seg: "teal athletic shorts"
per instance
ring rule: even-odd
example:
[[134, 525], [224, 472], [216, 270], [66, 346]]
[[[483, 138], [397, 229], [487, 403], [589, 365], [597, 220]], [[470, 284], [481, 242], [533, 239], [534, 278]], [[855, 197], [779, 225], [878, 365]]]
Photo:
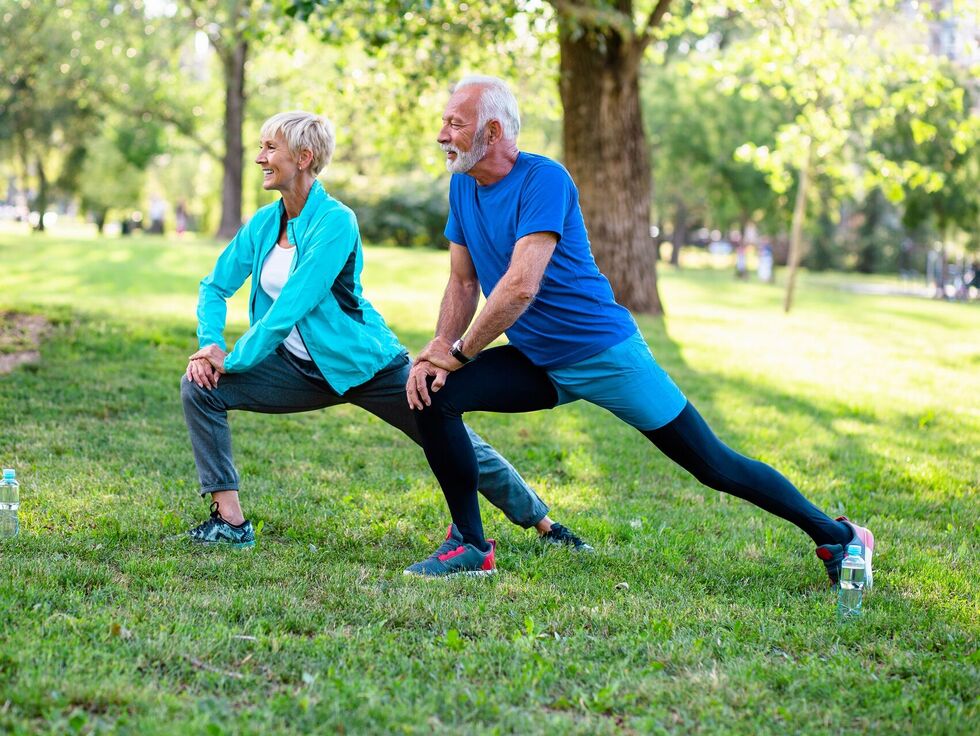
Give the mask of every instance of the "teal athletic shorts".
[[582, 399], [601, 406], [640, 431], [658, 429], [675, 419], [685, 407], [688, 400], [658, 363], [638, 330], [624, 341], [591, 357], [568, 366], [546, 371], [556, 388], [559, 396], [558, 406]]

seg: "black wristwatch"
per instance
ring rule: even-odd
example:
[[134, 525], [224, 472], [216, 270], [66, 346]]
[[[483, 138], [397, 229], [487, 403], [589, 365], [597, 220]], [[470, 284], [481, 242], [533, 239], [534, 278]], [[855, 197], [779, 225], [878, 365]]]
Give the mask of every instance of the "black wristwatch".
[[467, 356], [462, 352], [463, 346], [463, 341], [461, 337], [452, 345], [449, 351], [449, 354], [462, 364], [466, 364], [472, 360], [471, 358]]

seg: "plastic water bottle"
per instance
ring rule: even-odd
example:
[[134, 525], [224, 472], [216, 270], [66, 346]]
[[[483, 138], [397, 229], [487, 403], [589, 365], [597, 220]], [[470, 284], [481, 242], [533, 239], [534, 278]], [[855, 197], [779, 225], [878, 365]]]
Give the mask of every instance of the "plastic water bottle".
[[19, 502], [19, 485], [16, 479], [16, 473], [14, 469], [3, 469], [3, 476], [0, 482], [0, 539], [16, 536], [19, 530], [18, 518]]
[[861, 545], [852, 544], [847, 547], [847, 553], [842, 563], [838, 604], [838, 614], [843, 619], [853, 618], [861, 616], [863, 592], [865, 581], [865, 561], [861, 555]]

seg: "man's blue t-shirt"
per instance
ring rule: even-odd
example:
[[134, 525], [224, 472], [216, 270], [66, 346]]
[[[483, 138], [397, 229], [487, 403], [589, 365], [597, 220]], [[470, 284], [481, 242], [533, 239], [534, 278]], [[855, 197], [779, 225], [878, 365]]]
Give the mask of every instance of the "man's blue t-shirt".
[[578, 199], [578, 192], [568, 172], [559, 163], [542, 156], [521, 152], [512, 170], [499, 182], [481, 187], [467, 174], [454, 174], [450, 186], [450, 212], [444, 235], [451, 241], [468, 248], [484, 293], [487, 297], [508, 268], [517, 239], [536, 232], [551, 232], [558, 235], [558, 244], [545, 271], [537, 296], [522, 316], [506, 331], [507, 339], [537, 365], [546, 369], [568, 366], [592, 356], [629, 338], [638, 328], [629, 311], [615, 302], [611, 286], [594, 261]]

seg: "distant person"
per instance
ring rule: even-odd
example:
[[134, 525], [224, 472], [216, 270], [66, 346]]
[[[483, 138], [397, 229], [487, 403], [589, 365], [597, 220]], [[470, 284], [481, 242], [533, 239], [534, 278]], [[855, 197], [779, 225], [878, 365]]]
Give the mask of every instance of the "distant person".
[[980, 297], [980, 261], [972, 260], [967, 275], [967, 298], [972, 300]]
[[748, 247], [744, 242], [740, 241], [736, 246], [736, 257], [735, 274], [737, 279], [744, 280], [748, 278], [747, 253]]
[[[565, 169], [551, 159], [517, 149], [520, 121], [517, 102], [505, 83], [495, 77], [473, 76], [459, 82], [446, 105], [438, 138], [450, 173], [450, 211], [445, 233], [450, 245], [450, 277], [443, 298], [435, 337], [417, 358], [406, 387], [408, 402], [415, 409], [426, 455], [444, 493], [452, 519], [463, 540], [451, 556], [437, 553], [408, 567], [404, 572], [427, 577], [492, 574], [496, 561], [494, 545], [485, 539], [477, 497], [478, 465], [462, 419], [467, 411], [525, 412], [543, 410], [581, 399], [601, 406], [638, 430], [663, 453], [709, 487], [743, 498], [799, 527], [813, 539], [831, 580], [837, 582], [846, 544], [859, 543], [867, 561], [867, 579], [870, 586], [873, 534], [842, 517], [834, 521], [809, 501], [784, 477], [767, 464], [741, 456], [721, 442], [653, 357], [631, 314], [614, 300], [612, 289], [593, 258], [575, 184]], [[505, 332], [511, 344], [486, 348]], [[479, 288], [487, 300], [477, 315]]]
[[946, 271], [947, 266], [945, 252], [939, 243], [933, 249], [928, 252], [927, 259], [927, 274], [932, 286], [932, 297], [935, 299], [945, 299]]
[[767, 242], [760, 247], [757, 268], [757, 275], [760, 280], [765, 283], [771, 283], [773, 280], [773, 251], [770, 244]]
[[[255, 161], [262, 169], [264, 190], [281, 192], [281, 199], [258, 210], [219, 256], [213, 271], [200, 284], [197, 314], [199, 350], [191, 356], [181, 383], [182, 401], [203, 496], [211, 497], [211, 517], [188, 533], [193, 542], [246, 547], [256, 544], [253, 526], [245, 518], [239, 500], [240, 478], [233, 462], [228, 410], [278, 414], [313, 410], [344, 404], [354, 404], [374, 414], [419, 444], [420, 438], [412, 412], [404, 400], [404, 386], [409, 374], [409, 354], [361, 292], [362, 247], [354, 212], [328, 194], [316, 177], [328, 165], [334, 150], [334, 129], [326, 118], [304, 112], [286, 112], [275, 115], [262, 125], [260, 149]], [[547, 508], [506, 460], [468, 429], [464, 429], [477, 462], [481, 491], [517, 525], [536, 528], [545, 541], [587, 551], [592, 549], [578, 537], [548, 517]], [[250, 277], [249, 328], [227, 353], [223, 335], [228, 300]], [[444, 547], [455, 548], [456, 530], [450, 527]]]
[[175, 230], [178, 238], [182, 238], [187, 228], [187, 214], [185, 204], [183, 200], [179, 200], [175, 208]]
[[164, 200], [158, 196], [154, 196], [151, 200], [148, 210], [150, 224], [148, 232], [154, 234], [164, 235], [164, 219], [166, 215], [166, 204]]

